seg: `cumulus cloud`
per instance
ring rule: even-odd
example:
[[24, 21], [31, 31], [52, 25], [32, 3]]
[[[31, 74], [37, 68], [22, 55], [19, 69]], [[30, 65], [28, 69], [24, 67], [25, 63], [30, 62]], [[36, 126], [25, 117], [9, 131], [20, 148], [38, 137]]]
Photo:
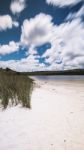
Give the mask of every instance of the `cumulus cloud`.
[[26, 0], [12, 0], [10, 7], [11, 12], [15, 15], [15, 14], [19, 14], [20, 13], [25, 9], [26, 5]]
[[[67, 16], [68, 20], [66, 18], [66, 21], [58, 26], [52, 23], [52, 17], [49, 15], [41, 13], [37, 15], [33, 18], [29, 20], [28, 19], [24, 20], [22, 27], [21, 39], [20, 44], [24, 47], [28, 47], [28, 50], [26, 54], [26, 58], [19, 60], [11, 60], [4, 62], [5, 61], [0, 61], [0, 65], [4, 67], [9, 67], [12, 69], [22, 71], [30, 71], [35, 70], [33, 71], [40, 70], [58, 70], [67, 69], [80, 68], [84, 68], [84, 23], [83, 23], [81, 18], [83, 13], [83, 9], [84, 9], [83, 7], [76, 13], [71, 14], [73, 15], [72, 20], [71, 18]], [[43, 54], [41, 57], [36, 50], [36, 47], [44, 44], [47, 42], [48, 42], [51, 44], [51, 48], [47, 49]], [[14, 47], [9, 45], [13, 45], [13, 43], [11, 44], [9, 43], [8, 45], [4, 45], [7, 47], [5, 53], [4, 46], [1, 46], [0, 51], [1, 54], [3, 55], [9, 53], [10, 50], [12, 52], [16, 50], [17, 51], [18, 49], [18, 45], [17, 47], [15, 43], [15, 48], [12, 51], [12, 47]], [[44, 62], [42, 63], [39, 62], [40, 57], [44, 59]], [[11, 48], [11, 49], [9, 48], [10, 46]], [[47, 63], [47, 67], [46, 65]]]
[[0, 55], [4, 55], [9, 54], [15, 52], [19, 50], [19, 43], [15, 43], [14, 41], [10, 41], [8, 45], [0, 45]]
[[[30, 51], [28, 51], [29, 55], [30, 53], [32, 54], [36, 53], [35, 48], [35, 47], [43, 44], [47, 42], [50, 42], [51, 44], [51, 48], [46, 50], [46, 52], [40, 57], [45, 58], [45, 63], [49, 64], [46, 69], [62, 69], [77, 68], [81, 67], [84, 63], [83, 64], [84, 60], [82, 58], [80, 61], [80, 57], [83, 58], [82, 56], [84, 56], [84, 25], [80, 17], [81, 17], [83, 12], [83, 8], [81, 8], [78, 13], [73, 14], [73, 19], [61, 24], [58, 26], [53, 24], [52, 22], [52, 18], [50, 15], [42, 14], [42, 13], [36, 16], [36, 17], [29, 20], [25, 20], [22, 27], [21, 42], [24, 45], [29, 45], [30, 47]], [[40, 21], [43, 20], [43, 22]]]
[[[80, 19], [76, 19], [71, 22], [64, 23], [59, 26], [55, 26], [55, 32], [53, 36], [52, 48], [46, 51], [42, 56], [46, 58], [46, 62], [51, 64], [51, 66], [57, 66], [55, 67], [56, 69], [58, 65], [59, 67], [57, 68], [60, 68], [61, 65], [61, 69], [65, 69], [78, 68], [82, 65], [84, 64], [84, 58], [83, 60], [84, 56], [84, 25], [81, 21]], [[54, 38], [57, 37], [56, 39]]]
[[[84, 59], [83, 61], [82, 56], [84, 56], [84, 25], [81, 21], [80, 19], [76, 19], [78, 20], [74, 20], [70, 23], [67, 23], [63, 29], [61, 30], [64, 32], [62, 32], [64, 36], [63, 38], [63, 42], [66, 44], [62, 47], [62, 52], [61, 54], [63, 58], [64, 67], [68, 66], [67, 67], [71, 65], [71, 67], [78, 67], [78, 69], [80, 65], [80, 61], [77, 60], [80, 59], [81, 56], [81, 61], [84, 62]], [[78, 63], [75, 63], [78, 61], [79, 62], [79, 66]]]
[[78, 12], [74, 13], [71, 13], [67, 16], [66, 20], [69, 21], [70, 20], [79, 18], [84, 17], [84, 5], [83, 5]]
[[24, 20], [22, 27], [22, 29], [21, 40], [22, 44], [28, 45], [32, 45], [37, 46], [41, 45], [49, 41], [49, 39], [51, 36], [52, 29], [53, 23], [51, 22], [52, 18], [50, 15], [46, 15], [42, 13], [39, 13], [41, 14], [34, 16], [36, 17], [29, 20], [25, 19], [27, 20]]
[[13, 21], [10, 15], [4, 15], [0, 16], [0, 31], [1, 31], [5, 30], [10, 29], [14, 26], [14, 27], [18, 27], [19, 25], [19, 23], [15, 21]]
[[75, 5], [80, 2], [83, 2], [84, 0], [46, 0], [47, 4], [50, 4], [56, 6], [63, 7], [67, 6], [71, 6]]
[[0, 61], [0, 67], [6, 68], [7, 67], [20, 72], [33, 71], [46, 70], [46, 68], [45, 64], [42, 63], [41, 65], [39, 62], [39, 60], [35, 59], [35, 56], [31, 55], [26, 58], [19, 60], [12, 60], [4, 61]]
[[32, 44], [26, 53], [26, 55], [38, 55], [38, 54], [34, 46]]

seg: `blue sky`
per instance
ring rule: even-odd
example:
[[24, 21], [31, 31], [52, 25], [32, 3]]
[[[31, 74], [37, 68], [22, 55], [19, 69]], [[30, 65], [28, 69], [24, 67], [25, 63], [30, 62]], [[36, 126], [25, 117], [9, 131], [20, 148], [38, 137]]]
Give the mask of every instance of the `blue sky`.
[[8, 67], [17, 71], [29, 71], [50, 70], [61, 70], [79, 68], [84, 68], [84, 0], [29, 0], [0, 0], [0, 67], [4, 68]]

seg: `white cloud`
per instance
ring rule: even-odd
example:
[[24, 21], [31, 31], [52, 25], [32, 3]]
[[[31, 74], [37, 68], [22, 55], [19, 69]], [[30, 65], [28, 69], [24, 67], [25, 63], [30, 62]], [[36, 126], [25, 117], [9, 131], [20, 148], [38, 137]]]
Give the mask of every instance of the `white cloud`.
[[4, 61], [0, 61], [0, 67], [6, 68], [7, 67], [17, 71], [23, 72], [28, 71], [32, 71], [45, 70], [46, 68], [46, 66], [42, 63], [41, 65], [38, 60], [37, 61], [33, 55], [31, 55], [26, 58], [19, 60], [12, 60]]
[[83, 2], [84, 0], [50, 0], [46, 0], [47, 4], [50, 4], [56, 6], [62, 7], [67, 6], [71, 6], [76, 4], [80, 2], [81, 1]]
[[38, 54], [34, 46], [32, 45], [28, 50], [26, 53], [26, 55], [34, 55]]
[[14, 41], [10, 41], [8, 45], [0, 45], [0, 55], [4, 55], [9, 54], [15, 52], [19, 50], [19, 43], [15, 43]]
[[19, 23], [15, 21], [13, 21], [10, 15], [3, 15], [1, 16], [0, 17], [0, 31], [7, 30], [7, 29], [11, 29], [13, 26], [18, 27], [19, 25]]
[[[76, 19], [76, 20], [71, 21], [73, 22], [64, 23], [59, 26], [55, 26], [55, 32], [53, 36], [52, 48], [47, 50], [42, 56], [46, 58], [46, 62], [49, 63], [50, 63], [50, 65], [55, 67], [56, 68], [60, 68], [60, 67], [60, 65], [62, 70], [63, 69], [76, 68], [80, 67], [80, 69], [82, 64], [83, 66], [84, 62], [84, 58], [83, 60], [84, 56], [84, 25], [81, 21], [80, 19]], [[62, 61], [61, 65], [58, 62], [61, 62]], [[79, 61], [80, 59], [81, 57], [81, 61]], [[54, 38], [57, 37], [56, 39]], [[58, 65], [59, 67], [57, 67]]]
[[[24, 46], [28, 46], [27, 58], [25, 58], [21, 60], [15, 61], [17, 60], [11, 60], [4, 62], [5, 61], [0, 61], [0, 65], [1, 65], [4, 67], [9, 67], [12, 69], [19, 71], [46, 70], [53, 70], [79, 68], [84, 68], [84, 24], [81, 19], [82, 14], [83, 10], [82, 12], [83, 7], [77, 13], [73, 14], [73, 19], [71, 19], [59, 25], [54, 25], [52, 22], [52, 17], [49, 15], [43, 14], [41, 13], [35, 17], [29, 20], [24, 20], [22, 27], [21, 40], [21, 44]], [[41, 45], [45, 43], [47, 42], [51, 43], [51, 48], [47, 50], [46, 51], [42, 56], [39, 56], [37, 51], [36, 50], [36, 46], [37, 46]], [[45, 58], [45, 63], [40, 63], [39, 60], [40, 57]], [[51, 65], [47, 66], [49, 65], [46, 66], [45, 64], [47, 63]]]
[[19, 25], [20, 24], [16, 21], [13, 21], [13, 26], [18, 27]]
[[52, 18], [50, 15], [46, 15], [42, 13], [38, 14], [40, 15], [34, 16], [36, 17], [29, 20], [25, 19], [27, 20], [24, 20], [22, 27], [22, 29], [21, 40], [22, 44], [29, 45], [38, 46], [43, 44], [49, 41], [49, 40], [51, 36], [52, 29], [53, 23], [51, 22]]
[[75, 15], [73, 14], [74, 17], [73, 17], [72, 21], [70, 21], [63, 23], [60, 25], [59, 26], [53, 25], [53, 29], [52, 36], [50, 40], [50, 41], [52, 45], [51, 49], [48, 49], [43, 55], [44, 58], [46, 58], [46, 63], [49, 63], [50, 65], [49, 70], [50, 68], [59, 69], [57, 68], [62, 69], [79, 68], [84, 67], [84, 35], [84, 23], [82, 22], [80, 17], [82, 16], [83, 12], [83, 6], [76, 15], [76, 12]]
[[25, 9], [26, 5], [26, 0], [14, 0], [11, 2], [10, 9], [13, 14], [17, 14], [20, 13]]
[[77, 62], [79, 62], [79, 66], [78, 64], [75, 60], [81, 59], [80, 58], [80, 56], [82, 61], [84, 64], [84, 59], [83, 61], [82, 56], [84, 56], [84, 24], [80, 21], [82, 20], [76, 19], [78, 20], [73, 20], [72, 22], [68, 24], [68, 22], [65, 26], [63, 30], [62, 28], [63, 33], [62, 31], [64, 38], [63, 36], [63, 41], [65, 44], [63, 48], [62, 46], [62, 51], [61, 56], [62, 54], [64, 66], [68, 66], [66, 67], [70, 66], [70, 63], [72, 68], [72, 66], [75, 67], [79, 67], [80, 65], [80, 61]]
[[[82, 62], [78, 61], [80, 63], [78, 64], [76, 60], [80, 59], [81, 56], [84, 56], [84, 25], [82, 22], [80, 17], [82, 16], [83, 8], [81, 8], [77, 14], [73, 15], [78, 17], [73, 17], [72, 21], [65, 22], [58, 26], [53, 24], [52, 21], [52, 17], [48, 15], [42, 13], [36, 16], [36, 17], [29, 20], [25, 20], [23, 24], [22, 29], [21, 41], [23, 45], [29, 45], [30, 47], [30, 53], [34, 55], [36, 46], [41, 45], [47, 42], [50, 42], [51, 44], [51, 48], [47, 50], [46, 51], [42, 56], [44, 59], [45, 57], [45, 62], [50, 64], [50, 66], [46, 68], [49, 69], [51, 68], [56, 69], [65, 69], [71, 67], [72, 68], [81, 66], [83, 64], [84, 60], [82, 58]], [[40, 21], [43, 20], [42, 22]]]
[[78, 12], [74, 13], [70, 13], [67, 17], [66, 19], [67, 21], [70, 20], [80, 18], [84, 16], [84, 5], [83, 5]]

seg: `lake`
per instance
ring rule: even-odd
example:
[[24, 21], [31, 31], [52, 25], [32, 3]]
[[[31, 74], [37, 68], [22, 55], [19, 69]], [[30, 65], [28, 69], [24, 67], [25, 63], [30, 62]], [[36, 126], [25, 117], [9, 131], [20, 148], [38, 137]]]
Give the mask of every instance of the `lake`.
[[[6, 77], [2, 78], [0, 84], [1, 91], [1, 98], [2, 98], [4, 102], [6, 99], [6, 95], [3, 99], [4, 91], [8, 94], [7, 99], [6, 106], [3, 105], [2, 101], [1, 99], [0, 120], [0, 150], [40, 150], [57, 150], [84, 150], [84, 94], [84, 76], [38, 76], [27, 78], [23, 76], [17, 76], [15, 77], [9, 77], [11, 78]], [[17, 103], [13, 102], [12, 103], [17, 96]], [[11, 95], [9, 91], [13, 92], [12, 93]], [[3, 86], [3, 80], [5, 84]], [[7, 86], [8, 88], [9, 90], [7, 90]], [[7, 83], [5, 82], [8, 81]], [[6, 84], [6, 89], [5, 87]]]
[[[34, 78], [41, 80], [43, 80], [52, 81], [50, 80], [54, 81], [52, 80], [57, 81], [79, 81], [84, 80], [84, 75], [73, 75], [71, 76], [67, 75], [69, 76], [65, 75], [66, 76], [62, 75], [57, 75], [51, 76], [47, 76], [43, 75], [45, 76], [33, 76], [33, 79], [36, 79]], [[30, 76], [30, 78], [31, 78], [31, 77]]]

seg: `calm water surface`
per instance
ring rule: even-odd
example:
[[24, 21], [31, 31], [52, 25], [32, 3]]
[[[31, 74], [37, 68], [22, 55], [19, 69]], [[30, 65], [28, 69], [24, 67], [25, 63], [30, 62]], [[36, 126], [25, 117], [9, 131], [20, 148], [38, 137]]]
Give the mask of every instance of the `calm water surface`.
[[55, 75], [57, 76], [36, 76], [32, 78], [35, 79], [43, 80], [52, 81], [50, 80], [54, 81], [52, 80], [57, 81], [79, 81], [84, 80], [84, 76], [82, 75], [78, 76], [80, 75], [72, 76], [67, 76], [61, 75], [63, 76], [59, 75], [61, 76]]

